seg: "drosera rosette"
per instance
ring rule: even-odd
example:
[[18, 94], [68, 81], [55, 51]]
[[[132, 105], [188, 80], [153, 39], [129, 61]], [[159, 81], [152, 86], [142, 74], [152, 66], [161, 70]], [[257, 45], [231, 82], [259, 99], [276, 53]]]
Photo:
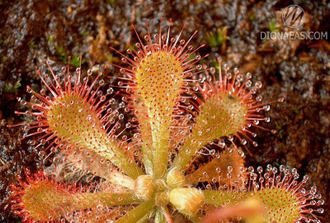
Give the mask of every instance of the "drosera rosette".
[[[150, 211], [151, 215], [162, 216], [163, 211], [166, 218], [169, 218], [166, 206], [168, 202], [168, 192], [161, 192], [168, 187], [164, 187], [164, 180], [153, 182], [165, 175], [163, 167], [162, 173], [155, 166], [155, 175], [144, 175], [138, 164], [131, 155], [132, 148], [126, 136], [124, 141], [119, 139], [120, 134], [115, 134], [120, 125], [123, 115], [118, 111], [122, 106], [114, 110], [110, 108], [115, 100], [104, 95], [96, 86], [98, 81], [100, 86], [104, 85], [104, 81], [97, 76], [92, 84], [88, 84], [88, 77], [82, 79], [80, 67], [72, 76], [67, 68], [63, 68], [61, 75], [56, 75], [49, 65], [51, 78], [46, 74], [44, 78], [38, 70], [38, 75], [49, 92], [42, 90], [39, 94], [27, 86], [28, 93], [32, 93], [32, 102], [27, 102], [19, 98], [20, 103], [31, 106], [33, 112], [15, 112], [18, 114], [35, 117], [33, 121], [10, 126], [25, 126], [25, 129], [36, 131], [25, 135], [23, 139], [35, 136], [40, 136], [35, 140], [29, 140], [30, 144], [39, 147], [48, 146], [45, 150], [51, 154], [60, 150], [62, 155], [77, 168], [88, 171], [107, 180], [111, 183], [117, 184], [135, 192], [135, 195], [146, 200], [146, 202], [137, 207], [118, 221], [124, 222], [135, 221], [138, 215], [141, 218]], [[162, 68], [166, 73], [152, 90], [165, 88], [160, 94], [146, 103], [144, 96], [143, 103], [148, 113], [152, 118], [146, 128], [155, 143], [161, 141], [167, 144], [170, 132], [171, 117], [175, 112], [175, 106], [181, 92], [189, 89], [185, 89], [184, 78], [200, 72], [201, 67], [195, 64], [201, 59], [200, 55], [191, 60], [185, 60], [195, 52], [188, 44], [193, 35], [187, 43], [179, 38], [183, 29], [178, 38], [165, 38], [159, 33], [161, 37], [157, 41], [164, 42], [161, 49], [156, 48], [157, 43], [147, 42], [152, 46], [152, 50], [143, 56], [151, 60], [145, 64], [145, 70], [149, 71], [156, 70], [158, 63], [167, 69]], [[168, 160], [167, 147], [166, 151], [152, 157], [160, 157], [161, 162], [166, 161], [166, 167]], [[162, 212], [156, 214], [153, 210], [155, 203], [160, 204]], [[159, 134], [157, 128], [151, 128], [155, 124], [159, 126], [164, 125], [163, 133]], [[153, 79], [153, 74], [139, 82], [139, 88], [147, 78]], [[105, 162], [109, 167], [110, 171], [103, 171]], [[156, 153], [164, 148], [153, 149], [152, 153]], [[108, 88], [107, 94], [113, 93], [112, 88]], [[40, 216], [34, 216], [38, 220], [44, 221]], [[155, 196], [154, 191], [161, 191], [159, 195]], [[99, 167], [94, 168], [96, 162], [100, 163]], [[143, 91], [145, 95], [149, 95], [149, 91]], [[90, 69], [86, 75], [92, 75]], [[130, 127], [126, 122], [125, 129]], [[157, 158], [152, 162], [157, 163]], [[161, 60], [165, 55], [165, 60]], [[154, 113], [155, 109], [159, 113]], [[148, 169], [146, 164], [144, 169]], [[165, 108], [162, 103], [166, 104]]]
[[[239, 175], [237, 180], [232, 181], [232, 168], [228, 168], [227, 177], [228, 183], [220, 185], [209, 185], [208, 188], [218, 187], [218, 191], [210, 190], [204, 191], [205, 199], [205, 203], [224, 208], [233, 205], [239, 205], [243, 203], [248, 199], [254, 198], [260, 202], [266, 210], [263, 214], [263, 222], [292, 223], [303, 223], [308, 222], [321, 223], [320, 216], [324, 211], [322, 207], [325, 201], [321, 199], [321, 194], [318, 193], [316, 186], [312, 186], [308, 191], [305, 187], [309, 178], [307, 175], [301, 178], [296, 169], [294, 168], [290, 170], [282, 165], [278, 168], [269, 164], [264, 171], [260, 165], [256, 170], [252, 167], [248, 167], [248, 179]], [[214, 219], [212, 212], [208, 212], [209, 216], [204, 219], [204, 222], [211, 222], [206, 219]], [[238, 220], [241, 220], [239, 213], [234, 213], [231, 217], [238, 216]]]
[[[143, 222], [176, 222], [182, 219], [186, 221], [199, 222], [213, 209], [229, 204], [236, 204], [250, 197], [264, 198], [251, 190], [258, 189], [254, 179], [258, 177], [245, 169], [243, 154], [234, 142], [228, 150], [221, 142], [221, 138], [235, 136], [241, 140], [244, 146], [243, 136], [249, 141], [252, 134], [248, 127], [256, 126], [259, 120], [269, 120], [256, 112], [269, 109], [252, 95], [261, 85], [250, 87], [250, 78], [241, 82], [238, 70], [231, 79], [226, 69], [224, 78], [220, 72], [219, 81], [214, 76], [214, 70], [210, 69], [213, 80], [207, 72], [206, 78], [199, 79], [194, 77], [205, 72], [199, 63], [202, 57], [198, 55], [188, 59], [198, 51], [189, 44], [196, 32], [186, 41], [180, 38], [184, 30], [175, 38], [170, 38], [170, 27], [163, 36], [160, 25], [158, 33], [152, 38], [149, 30], [143, 41], [137, 34], [139, 42], [128, 50], [129, 56], [124, 56], [122, 61], [130, 64], [129, 68], [119, 68], [124, 77], [119, 77], [118, 87], [125, 90], [123, 101], [114, 109], [114, 88], [109, 88], [105, 95], [99, 88], [105, 84], [98, 76], [89, 84], [88, 77], [82, 79], [80, 68], [71, 76], [68, 68], [63, 68], [59, 77], [51, 70], [51, 79], [38, 74], [49, 92], [35, 92], [28, 88], [33, 95], [32, 102], [19, 101], [32, 107], [33, 112], [18, 112], [18, 114], [31, 115], [36, 119], [20, 125], [36, 130], [25, 137], [40, 136], [30, 144], [40, 147], [44, 145], [52, 154], [59, 150], [64, 158], [77, 169], [99, 177], [94, 183], [99, 190], [71, 191], [54, 180], [47, 177], [32, 176], [25, 185], [21, 180], [20, 186], [14, 186], [16, 205], [11, 208], [21, 211], [28, 220], [43, 221], [73, 218], [83, 222], [111, 221], [128, 223]], [[287, 199], [296, 190], [301, 189], [303, 184], [291, 179], [293, 175], [284, 176], [278, 186], [268, 186], [278, 179], [267, 170], [267, 175], [260, 177], [265, 183], [259, 186], [260, 192], [280, 195], [282, 200], [288, 200], [297, 203], [297, 198]], [[125, 123], [123, 111], [132, 111], [133, 116], [129, 123]], [[290, 218], [290, 213], [285, 211], [279, 220]], [[125, 130], [130, 130], [133, 136], [124, 136]], [[28, 204], [36, 202], [42, 205], [36, 208]], [[272, 202], [263, 204], [271, 211]], [[206, 155], [201, 164], [197, 159]], [[280, 208], [289, 204], [281, 202]], [[87, 71], [88, 76], [94, 75], [91, 71]], [[42, 200], [42, 196], [47, 197], [47, 202]], [[53, 204], [44, 208], [53, 199]], [[104, 190], [107, 185], [112, 189]], [[283, 188], [290, 192], [282, 192]], [[92, 198], [91, 203], [85, 202]]]

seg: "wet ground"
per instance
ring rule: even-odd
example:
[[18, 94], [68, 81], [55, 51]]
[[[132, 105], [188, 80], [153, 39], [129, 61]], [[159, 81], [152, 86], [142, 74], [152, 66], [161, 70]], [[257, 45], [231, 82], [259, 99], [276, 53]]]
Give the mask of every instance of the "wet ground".
[[[330, 32], [330, 4], [325, 1], [231, 1], [208, 1], [196, 0], [156, 2], [149, 0], [141, 2], [112, 0], [105, 1], [91, 0], [81, 1], [12, 1], [0, 0], [0, 147], [0, 222], [13, 222], [17, 221], [8, 208], [9, 184], [15, 181], [15, 175], [20, 174], [24, 168], [37, 169], [41, 160], [38, 151], [18, 139], [25, 133], [22, 128], [8, 129], [5, 124], [22, 122], [22, 117], [14, 114], [14, 110], [25, 110], [17, 101], [15, 97], [30, 98], [25, 91], [27, 84], [38, 91], [41, 87], [41, 82], [36, 74], [35, 70], [47, 71], [44, 61], [48, 59], [55, 71], [67, 64], [68, 56], [72, 57], [70, 64], [72, 68], [79, 66], [79, 56], [82, 55], [82, 68], [86, 69], [98, 65], [105, 65], [109, 61], [120, 63], [119, 55], [108, 50], [110, 45], [123, 52], [127, 47], [126, 41], [137, 42], [130, 25], [135, 24], [138, 32], [144, 35], [146, 31], [145, 21], [150, 21], [152, 31], [157, 30], [159, 18], [172, 19], [173, 33], [178, 33], [184, 23], [186, 25], [185, 38], [189, 37], [193, 31], [199, 30], [198, 34], [192, 41], [193, 45], [208, 44], [201, 51], [202, 55], [208, 53], [212, 54], [202, 62], [215, 67], [215, 57], [220, 55], [230, 68], [239, 67], [241, 73], [252, 72], [254, 80], [261, 80], [264, 86], [260, 93], [268, 102], [285, 96], [285, 102], [272, 105], [272, 109], [268, 113], [272, 121], [263, 126], [277, 130], [276, 134], [258, 130], [258, 148], [248, 147], [254, 156], [247, 158], [247, 163], [254, 166], [271, 164], [276, 166], [282, 164], [288, 167], [296, 167], [301, 175], [308, 174], [311, 179], [308, 185], [316, 185], [326, 202], [324, 206], [325, 212], [323, 222], [330, 222], [329, 206], [330, 190], [330, 94], [330, 48], [329, 37], [322, 40], [283, 40], [279, 38], [262, 40], [260, 32], [287, 32], [291, 30], [283, 26], [281, 18], [281, 10], [291, 4], [298, 4], [306, 11], [306, 20], [302, 29], [306, 31]], [[111, 68], [109, 72], [114, 74], [119, 71]], [[125, 40], [120, 37], [121, 33], [125, 36]]]

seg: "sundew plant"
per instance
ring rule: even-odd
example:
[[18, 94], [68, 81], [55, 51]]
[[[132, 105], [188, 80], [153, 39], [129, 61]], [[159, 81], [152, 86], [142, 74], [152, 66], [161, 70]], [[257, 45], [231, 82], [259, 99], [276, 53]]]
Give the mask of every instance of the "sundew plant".
[[[252, 83], [252, 75], [248, 73], [243, 75], [236, 68], [232, 72], [218, 60], [220, 69], [208, 68], [199, 63], [209, 55], [199, 56], [198, 51], [203, 45], [196, 47], [189, 44], [197, 31], [187, 40], [180, 38], [185, 28], [175, 37], [171, 37], [169, 26], [163, 34], [161, 24], [159, 31], [153, 35], [149, 32], [142, 38], [136, 33], [138, 42], [124, 53], [111, 49], [122, 55], [122, 60], [127, 66], [116, 65], [118, 73], [116, 85], [107, 87], [99, 75], [89, 69], [86, 76], [80, 67], [72, 74], [66, 66], [57, 74], [50, 69], [50, 75], [38, 74], [47, 91], [37, 92], [28, 87], [27, 91], [32, 94], [30, 102], [19, 99], [20, 103], [31, 108], [25, 111], [17, 111], [18, 115], [30, 116], [30, 121], [10, 126], [23, 126], [27, 132], [22, 139], [28, 138], [30, 145], [43, 149], [47, 155], [55, 154], [53, 172], [43, 171], [33, 173], [28, 170], [22, 176], [18, 176], [18, 183], [12, 186], [12, 209], [14, 214], [20, 216], [24, 222], [121, 222], [126, 223], [161, 222], [225, 222], [230, 221], [286, 223], [301, 222], [319, 222], [323, 201], [316, 188], [304, 189], [308, 176], [300, 177], [296, 170], [283, 167], [244, 167], [245, 152], [250, 145], [256, 146], [254, 128], [268, 130], [258, 124], [271, 121], [263, 114], [270, 109], [270, 104], [284, 99], [264, 103], [257, 92], [262, 86], [261, 82]], [[77, 174], [89, 174], [94, 177], [89, 183], [58, 176], [64, 165]], [[117, 102], [114, 95], [120, 95], [122, 100]]]

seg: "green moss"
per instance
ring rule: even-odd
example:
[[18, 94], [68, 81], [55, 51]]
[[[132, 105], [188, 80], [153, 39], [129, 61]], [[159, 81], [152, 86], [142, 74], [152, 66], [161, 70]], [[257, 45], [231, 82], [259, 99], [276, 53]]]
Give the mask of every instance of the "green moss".
[[256, 20], [256, 16], [254, 12], [249, 16], [249, 21], [255, 21]]
[[230, 40], [230, 37], [226, 35], [228, 30], [227, 26], [225, 26], [223, 27], [216, 30], [218, 31], [214, 32], [207, 33], [206, 37], [208, 42], [210, 46], [214, 47], [223, 46], [221, 45], [225, 44], [226, 40]]
[[48, 39], [48, 43], [54, 43], [54, 36], [53, 35], [49, 35]]
[[273, 18], [270, 22], [269, 27], [269, 31], [272, 32], [279, 32], [279, 29], [280, 27], [275, 18]]
[[72, 65], [76, 67], [81, 67], [79, 66], [83, 64], [87, 61], [84, 57], [84, 59], [79, 59], [82, 58], [78, 55], [73, 55], [71, 58], [70, 63], [69, 61], [70, 65]]
[[35, 46], [35, 41], [32, 39], [31, 39], [28, 44], [30, 48], [34, 48]]
[[56, 53], [58, 56], [60, 61], [64, 62], [65, 64], [68, 60], [68, 54], [66, 54], [64, 48], [61, 46], [57, 46], [55, 47], [56, 49]]
[[14, 85], [11, 83], [6, 83], [4, 89], [5, 92], [8, 93], [12, 93], [17, 94], [18, 92], [18, 90], [21, 86], [20, 80], [17, 80]]

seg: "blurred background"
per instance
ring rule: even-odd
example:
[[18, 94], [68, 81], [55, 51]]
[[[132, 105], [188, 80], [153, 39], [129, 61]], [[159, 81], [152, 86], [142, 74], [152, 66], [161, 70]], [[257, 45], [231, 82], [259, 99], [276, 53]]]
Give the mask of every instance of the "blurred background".
[[[309, 186], [316, 185], [326, 202], [324, 206], [325, 212], [323, 222], [330, 222], [329, 206], [330, 166], [330, 45], [329, 41], [330, 23], [330, 3], [323, 1], [235, 1], [208, 1], [198, 0], [154, 1], [88, 0], [84, 1], [66, 0], [46, 0], [14, 1], [0, 0], [0, 167], [0, 222], [21, 222], [11, 214], [8, 202], [10, 195], [8, 185], [16, 181], [15, 176], [21, 173], [25, 167], [33, 170], [40, 169], [43, 163], [42, 152], [18, 139], [26, 132], [21, 128], [7, 129], [6, 125], [23, 121], [23, 117], [14, 114], [15, 109], [23, 112], [24, 108], [16, 101], [17, 96], [29, 101], [30, 95], [25, 92], [27, 84], [37, 91], [41, 89], [41, 82], [36, 73], [36, 69], [48, 73], [45, 61], [49, 61], [54, 71], [58, 71], [69, 63], [72, 71], [80, 65], [80, 55], [83, 73], [89, 68], [102, 69], [105, 65], [109, 66], [103, 77], [117, 75], [120, 71], [109, 63], [121, 64], [120, 55], [109, 50], [110, 45], [124, 53], [128, 48], [128, 43], [133, 44], [138, 41], [130, 25], [135, 24], [138, 33], [143, 37], [147, 32], [145, 21], [149, 21], [152, 33], [158, 31], [160, 18], [164, 18], [163, 27], [164, 31], [171, 19], [172, 35], [178, 34], [184, 23], [186, 27], [183, 36], [186, 40], [195, 30], [199, 31], [191, 43], [196, 47], [204, 43], [207, 45], [198, 52], [202, 55], [210, 53], [209, 57], [201, 61], [204, 65], [218, 67], [215, 57], [220, 56], [231, 69], [237, 67], [242, 74], [252, 72], [254, 81], [259, 80], [263, 82], [263, 89], [259, 91], [265, 102], [285, 97], [284, 103], [275, 103], [267, 114], [271, 119], [271, 123], [261, 123], [264, 127], [277, 130], [276, 134], [256, 129], [258, 146], [247, 145], [252, 155], [247, 155], [246, 160], [247, 165], [266, 167], [266, 163], [275, 166], [284, 165], [291, 168], [296, 167], [301, 176], [306, 174], [310, 176]], [[300, 6], [304, 11], [301, 27], [288, 27], [282, 18], [286, 7], [293, 4]], [[275, 33], [283, 35], [292, 33], [295, 35], [301, 32], [314, 32], [310, 38], [283, 38]], [[266, 33], [273, 33], [268, 39]]]

